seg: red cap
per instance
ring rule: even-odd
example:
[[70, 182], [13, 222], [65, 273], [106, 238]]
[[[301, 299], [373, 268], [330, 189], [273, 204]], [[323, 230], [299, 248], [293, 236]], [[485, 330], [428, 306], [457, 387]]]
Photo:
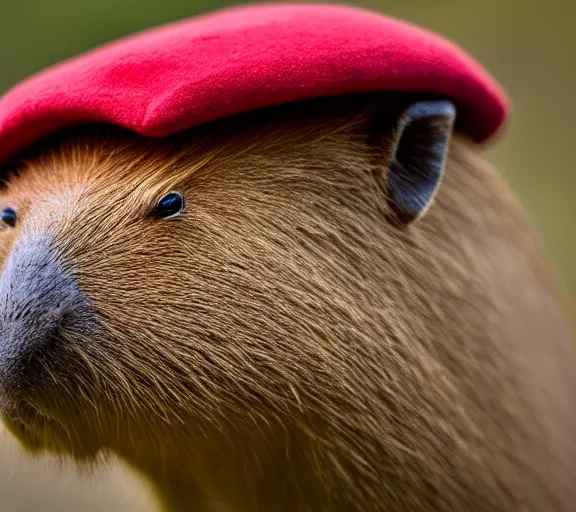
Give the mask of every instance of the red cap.
[[42, 72], [17, 86], [0, 99], [0, 162], [45, 135], [73, 124], [95, 121], [118, 125], [148, 137], [163, 137], [213, 120], [272, 105], [316, 97], [378, 91], [406, 91], [436, 94], [452, 100], [457, 106], [459, 128], [478, 142], [488, 139], [504, 121], [507, 109], [505, 95], [491, 77], [466, 53], [445, 39], [405, 22], [357, 8], [331, 5], [279, 4], [233, 8], [167, 25], [112, 43]]

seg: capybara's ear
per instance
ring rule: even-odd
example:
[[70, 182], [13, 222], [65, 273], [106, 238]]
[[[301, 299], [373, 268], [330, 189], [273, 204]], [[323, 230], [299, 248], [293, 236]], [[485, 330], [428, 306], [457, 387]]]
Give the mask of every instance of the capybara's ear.
[[384, 187], [396, 221], [402, 224], [408, 224], [422, 217], [429, 208], [440, 185], [453, 130], [456, 113], [455, 107], [450, 101], [440, 100], [414, 102], [399, 115], [392, 130], [392, 141], [387, 150], [389, 156], [387, 174], [381, 178], [385, 180]]

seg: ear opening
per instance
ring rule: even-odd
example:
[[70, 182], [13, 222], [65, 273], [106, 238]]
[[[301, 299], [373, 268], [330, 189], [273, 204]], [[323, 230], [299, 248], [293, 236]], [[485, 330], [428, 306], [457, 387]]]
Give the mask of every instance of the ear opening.
[[399, 223], [408, 224], [421, 218], [429, 208], [440, 185], [449, 148], [456, 116], [456, 109], [450, 101], [444, 100], [415, 102], [401, 114], [398, 121], [394, 139], [390, 148], [390, 157], [386, 180], [387, 199]]

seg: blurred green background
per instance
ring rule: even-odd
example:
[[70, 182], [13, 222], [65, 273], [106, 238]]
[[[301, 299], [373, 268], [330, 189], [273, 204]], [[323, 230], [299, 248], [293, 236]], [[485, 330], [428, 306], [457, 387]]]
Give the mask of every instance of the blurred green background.
[[[576, 239], [572, 223], [576, 216], [576, 203], [572, 195], [576, 192], [574, 121], [576, 117], [576, 29], [576, 2], [572, 0], [375, 0], [368, 2], [348, 2], [376, 9], [425, 26], [457, 42], [488, 68], [510, 93], [514, 107], [513, 117], [501, 138], [491, 149], [492, 156], [516, 191], [532, 218], [558, 270], [567, 293], [576, 297]], [[186, 17], [230, 3], [205, 0], [0, 0], [0, 93], [41, 68], [120, 36], [148, 27]], [[7, 435], [0, 434], [0, 510], [4, 512], [27, 511], [120, 511], [125, 512], [154, 510], [143, 483], [123, 469], [113, 465], [90, 476], [79, 476], [73, 469], [57, 468], [52, 464], [27, 461]]]

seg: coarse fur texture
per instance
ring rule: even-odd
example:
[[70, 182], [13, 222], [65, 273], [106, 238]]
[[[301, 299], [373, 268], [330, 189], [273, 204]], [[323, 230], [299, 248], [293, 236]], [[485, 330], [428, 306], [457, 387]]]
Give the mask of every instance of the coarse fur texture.
[[[65, 327], [62, 336], [29, 360], [35, 376], [3, 408], [7, 425], [29, 450], [48, 450], [83, 461], [103, 452], [114, 453], [152, 480], [167, 511], [295, 512], [572, 511], [576, 505], [576, 368], [571, 329], [559, 303], [553, 275], [525, 216], [503, 181], [475, 145], [456, 134], [440, 191], [425, 217], [412, 226], [395, 224], [383, 187], [397, 108], [414, 98], [375, 95], [319, 100], [272, 108], [213, 123], [164, 140], [149, 140], [101, 125], [73, 129], [46, 140], [12, 163], [0, 206], [16, 207], [20, 224], [0, 233], [5, 258], [19, 241], [37, 235], [50, 236], [52, 252], [66, 274], [72, 276], [94, 312], [88, 335]], [[174, 189], [184, 193], [185, 214], [172, 219], [155, 219], [151, 213], [160, 196]]]

